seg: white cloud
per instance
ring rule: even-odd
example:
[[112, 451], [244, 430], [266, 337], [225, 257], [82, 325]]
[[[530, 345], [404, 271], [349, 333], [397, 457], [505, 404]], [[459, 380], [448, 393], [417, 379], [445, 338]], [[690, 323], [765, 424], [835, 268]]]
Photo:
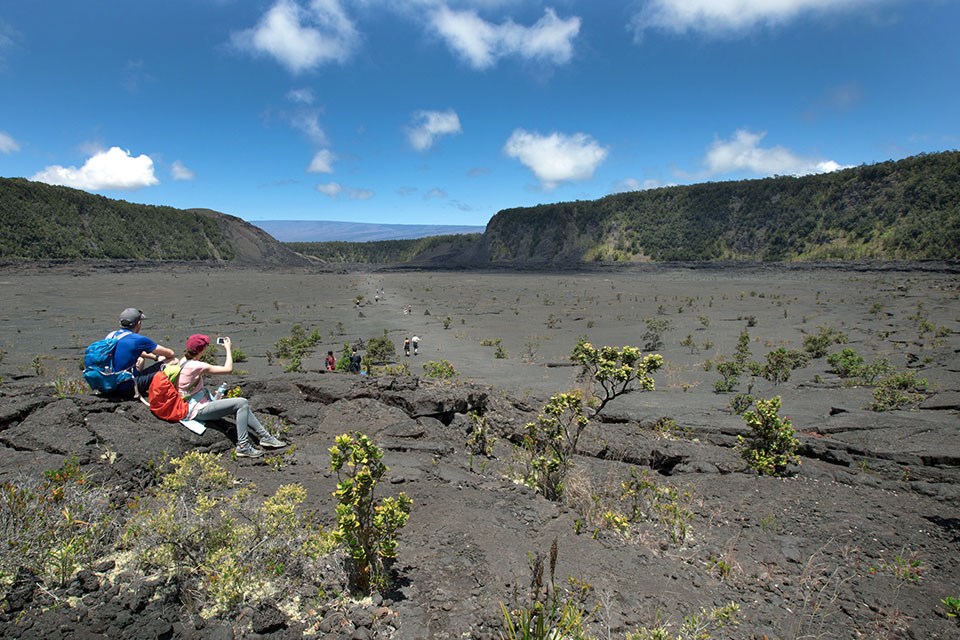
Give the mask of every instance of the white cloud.
[[335, 182], [331, 182], [324, 184], [317, 184], [315, 188], [317, 191], [332, 198], [337, 198], [343, 189], [340, 184]]
[[0, 131], [0, 153], [8, 154], [16, 152], [20, 150], [20, 147], [17, 141], [5, 131]]
[[106, 151], [100, 151], [87, 160], [81, 168], [60, 166], [56, 165], [47, 167], [30, 178], [35, 181], [87, 190], [102, 190], [106, 189], [133, 190], [159, 184], [159, 180], [155, 177], [153, 160], [147, 155], [132, 157], [129, 152], [117, 147], [113, 147]]
[[305, 134], [310, 141], [317, 146], [323, 146], [327, 144], [327, 136], [323, 129], [319, 123], [319, 115], [317, 111], [310, 109], [304, 109], [284, 114], [283, 115], [293, 128], [298, 130]]
[[499, 26], [481, 19], [474, 10], [456, 11], [443, 5], [431, 15], [432, 28], [448, 43], [446, 44], [476, 69], [486, 69], [494, 66], [499, 58], [509, 55], [556, 64], [564, 64], [571, 59], [573, 51], [572, 41], [579, 34], [580, 18], [574, 17], [565, 20], [558, 18], [553, 9], [546, 9], [543, 17], [530, 27], [518, 25], [509, 19]]
[[302, 7], [293, 0], [278, 0], [262, 17], [259, 23], [253, 28], [233, 34], [232, 41], [239, 49], [256, 54], [265, 54], [274, 58], [291, 72], [295, 74], [310, 70], [326, 62], [346, 60], [356, 47], [360, 37], [355, 27], [342, 8], [339, 0], [310, 0], [308, 7]]
[[288, 92], [286, 96], [289, 101], [296, 103], [309, 105], [313, 104], [315, 98], [313, 92], [308, 88], [299, 88], [297, 89], [293, 89]]
[[669, 186], [674, 186], [676, 183], [668, 183], [658, 179], [652, 178], [648, 178], [641, 181], [635, 178], [629, 177], [616, 182], [613, 186], [612, 193], [618, 193], [649, 190]]
[[334, 153], [328, 149], [324, 149], [315, 154], [307, 170], [309, 173], [332, 173], [333, 171], [332, 165], [337, 156]]
[[462, 131], [459, 117], [454, 110], [442, 111], [420, 111], [414, 113], [412, 125], [406, 130], [411, 145], [418, 151], [428, 150], [439, 136], [457, 134]]
[[748, 172], [760, 175], [802, 175], [835, 171], [844, 167], [835, 161], [801, 157], [781, 146], [762, 148], [760, 143], [767, 133], [754, 133], [740, 128], [730, 140], [715, 140], [708, 149], [704, 162], [708, 176], [740, 172]]
[[803, 14], [837, 12], [871, 4], [877, 5], [890, 0], [652, 0], [646, 2], [630, 23], [639, 39], [646, 29], [658, 29], [679, 33], [694, 31], [712, 34], [738, 33], [759, 25], [770, 26], [787, 22]]
[[553, 189], [560, 182], [590, 179], [595, 170], [607, 157], [608, 149], [600, 145], [591, 137], [581, 132], [568, 136], [557, 132], [546, 136], [516, 128], [505, 145], [504, 152], [509, 156], [517, 159], [535, 173], [545, 190]]
[[195, 172], [184, 165], [181, 161], [177, 160], [171, 165], [171, 171], [173, 179], [179, 181], [189, 181], [194, 180], [196, 176]]
[[441, 199], [446, 199], [448, 195], [446, 191], [441, 188], [431, 188], [424, 196], [424, 200]]
[[358, 189], [345, 187], [336, 182], [331, 182], [324, 184], [317, 184], [315, 188], [318, 192], [324, 194], [333, 199], [337, 199], [342, 194], [352, 200], [367, 200], [371, 198], [375, 195], [372, 190], [364, 189]]

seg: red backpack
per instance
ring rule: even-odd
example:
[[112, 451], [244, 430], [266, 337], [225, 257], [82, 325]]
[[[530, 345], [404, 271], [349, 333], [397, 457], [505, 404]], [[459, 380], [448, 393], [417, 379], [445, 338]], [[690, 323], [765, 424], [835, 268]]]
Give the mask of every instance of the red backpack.
[[176, 381], [179, 376], [181, 368], [179, 364], [171, 364], [153, 376], [150, 382], [148, 394], [150, 411], [157, 417], [168, 422], [177, 422], [186, 418], [189, 411], [188, 404], [181, 396], [176, 385]]

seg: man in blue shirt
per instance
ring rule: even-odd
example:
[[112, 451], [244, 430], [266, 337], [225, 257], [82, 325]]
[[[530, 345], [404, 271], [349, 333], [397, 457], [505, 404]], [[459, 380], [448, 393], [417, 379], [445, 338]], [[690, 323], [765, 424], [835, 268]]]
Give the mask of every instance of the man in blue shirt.
[[[159, 369], [162, 359], [175, 357], [175, 353], [172, 349], [164, 347], [147, 337], [139, 335], [145, 315], [137, 308], [127, 308], [120, 314], [120, 323], [121, 329], [110, 333], [107, 337], [115, 337], [119, 339], [114, 352], [114, 371], [131, 370], [140, 388], [140, 379], [149, 384], [148, 374]], [[118, 395], [132, 396], [134, 391], [133, 380], [121, 385], [118, 389]], [[148, 368], [143, 365], [146, 359], [151, 359], [158, 362]], [[145, 394], [145, 387], [140, 391]]]

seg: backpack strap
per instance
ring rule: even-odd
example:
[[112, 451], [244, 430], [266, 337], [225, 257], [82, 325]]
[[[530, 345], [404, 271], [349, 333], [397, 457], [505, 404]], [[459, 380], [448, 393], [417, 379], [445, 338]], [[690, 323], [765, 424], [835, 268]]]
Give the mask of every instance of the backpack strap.
[[[189, 398], [203, 388], [202, 377], [198, 377], [192, 389], [181, 392], [181, 396], [185, 398]], [[192, 360], [188, 361], [184, 357], [180, 362], [180, 373], [181, 375], [189, 363], [196, 362]]]
[[[121, 339], [133, 333], [132, 331], [125, 329], [119, 329], [111, 332], [107, 335], [105, 339], [111, 339], [119, 341]], [[136, 363], [121, 371], [127, 371], [132, 372], [136, 365]], [[139, 392], [136, 388], [136, 384], [134, 384], [135, 392], [135, 397], [139, 397]], [[114, 366], [113, 354], [111, 357], [111, 366]], [[114, 353], [116, 348], [114, 347]]]

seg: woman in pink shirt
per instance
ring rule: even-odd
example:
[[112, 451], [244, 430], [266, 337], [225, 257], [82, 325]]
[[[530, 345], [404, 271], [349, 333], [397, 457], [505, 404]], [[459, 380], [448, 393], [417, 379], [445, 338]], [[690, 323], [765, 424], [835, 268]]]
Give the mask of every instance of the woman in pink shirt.
[[260, 447], [271, 448], [280, 448], [288, 445], [269, 433], [260, 423], [249, 407], [248, 400], [242, 397], [232, 398], [213, 399], [204, 385], [204, 374], [216, 375], [229, 374], [234, 370], [230, 337], [222, 338], [226, 354], [225, 364], [221, 366], [212, 365], [200, 360], [210, 341], [208, 336], [200, 334], [193, 334], [186, 340], [184, 358], [177, 383], [177, 387], [182, 397], [188, 401], [189, 409], [188, 418], [200, 421], [216, 420], [232, 414], [236, 417], [237, 439], [236, 453], [238, 457], [259, 457], [264, 454], [263, 450], [252, 445], [249, 440], [249, 431], [252, 430], [258, 439]]

